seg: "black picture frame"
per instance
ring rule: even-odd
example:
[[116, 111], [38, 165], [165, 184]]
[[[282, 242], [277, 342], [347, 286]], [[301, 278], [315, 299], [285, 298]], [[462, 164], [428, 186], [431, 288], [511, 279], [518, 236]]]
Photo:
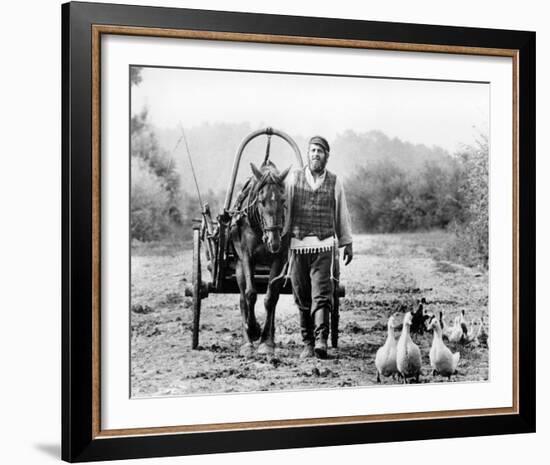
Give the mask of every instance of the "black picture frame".
[[[535, 432], [535, 414], [535, 32], [273, 15], [73, 2], [62, 6], [62, 371], [62, 459], [71, 462], [322, 446]], [[338, 39], [400, 44], [423, 44], [429, 46], [486, 48], [518, 51], [517, 106], [518, 194], [518, 283], [517, 296], [519, 304], [517, 341], [518, 389], [517, 413], [428, 419], [287, 427], [120, 437], [98, 437], [93, 425], [94, 376], [93, 355], [93, 209], [92, 122], [93, 116], [92, 25], [104, 25], [203, 31], [310, 38]]]

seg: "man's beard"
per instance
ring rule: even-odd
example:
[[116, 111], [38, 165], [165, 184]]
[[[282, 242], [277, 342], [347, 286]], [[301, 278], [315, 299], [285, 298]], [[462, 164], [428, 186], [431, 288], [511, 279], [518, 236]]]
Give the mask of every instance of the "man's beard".
[[311, 171], [315, 173], [321, 173], [323, 172], [325, 168], [327, 163], [326, 160], [311, 160], [309, 161], [309, 165], [310, 171]]

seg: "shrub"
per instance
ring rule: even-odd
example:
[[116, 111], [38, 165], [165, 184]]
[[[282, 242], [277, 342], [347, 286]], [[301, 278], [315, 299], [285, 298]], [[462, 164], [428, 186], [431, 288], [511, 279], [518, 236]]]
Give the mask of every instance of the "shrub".
[[461, 217], [457, 218], [450, 229], [455, 236], [447, 251], [448, 256], [471, 266], [477, 265], [487, 268], [489, 259], [489, 160], [488, 139], [482, 136], [475, 146], [466, 147], [459, 155], [462, 168], [460, 187], [460, 196], [462, 200], [463, 210]]
[[150, 241], [168, 238], [172, 239], [183, 234], [185, 219], [182, 214], [183, 195], [180, 189], [180, 176], [177, 171], [175, 163], [171, 156], [164, 150], [160, 146], [154, 129], [148, 121], [146, 108], [140, 113], [133, 116], [131, 122], [131, 171], [132, 175], [131, 190], [131, 238], [143, 241]]
[[143, 160], [134, 158], [131, 165], [131, 238], [145, 241], [158, 240], [169, 231], [169, 224], [168, 217], [165, 212], [168, 201], [168, 194], [161, 184], [158, 177], [154, 174]]
[[365, 232], [393, 232], [446, 227], [452, 220], [461, 215], [458, 168], [455, 162], [438, 163], [434, 161], [426, 161], [418, 170], [406, 171], [390, 161], [375, 162], [367, 167], [359, 167], [355, 175], [347, 180], [346, 190], [355, 230]]
[[468, 146], [453, 158], [443, 157], [440, 161], [427, 160], [417, 169], [405, 169], [390, 161], [381, 161], [357, 168], [356, 173], [346, 180], [346, 191], [355, 231], [383, 233], [423, 229], [444, 228], [453, 233], [453, 237], [443, 253], [447, 259], [461, 262], [469, 266], [488, 267], [488, 195], [488, 140], [482, 136], [475, 146]]

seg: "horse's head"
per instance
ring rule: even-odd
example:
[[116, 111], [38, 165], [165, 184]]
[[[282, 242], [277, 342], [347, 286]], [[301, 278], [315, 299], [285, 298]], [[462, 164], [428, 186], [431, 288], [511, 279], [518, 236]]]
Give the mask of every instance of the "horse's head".
[[289, 172], [290, 167], [280, 173], [272, 162], [266, 162], [259, 169], [251, 163], [252, 171], [256, 180], [256, 184], [254, 190], [256, 198], [258, 217], [263, 236], [262, 239], [267, 248], [270, 253], [275, 253], [279, 252], [281, 245], [281, 238], [284, 225], [285, 190], [284, 181]]

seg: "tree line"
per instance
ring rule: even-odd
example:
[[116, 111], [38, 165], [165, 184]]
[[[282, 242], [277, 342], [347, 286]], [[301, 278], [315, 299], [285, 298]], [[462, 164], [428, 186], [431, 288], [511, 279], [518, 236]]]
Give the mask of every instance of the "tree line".
[[[378, 233], [405, 232], [438, 228], [450, 231], [453, 238], [447, 251], [449, 258], [471, 265], [488, 266], [488, 142], [486, 137], [480, 136], [476, 144], [467, 147], [452, 156], [440, 148], [430, 148], [389, 138], [378, 130], [359, 135], [351, 130], [337, 137], [334, 146], [333, 164], [341, 165], [346, 193], [355, 232]], [[150, 122], [146, 109], [133, 115], [131, 121], [131, 239], [144, 242], [169, 240], [174, 241], [190, 239], [192, 219], [200, 216], [200, 208], [197, 196], [182, 189], [180, 172], [171, 154], [161, 146], [157, 132]], [[210, 202], [213, 215], [218, 212], [223, 200], [224, 193], [210, 190], [202, 195]], [[141, 78], [140, 68], [132, 67], [130, 76], [132, 85], [139, 85]]]
[[415, 169], [407, 169], [392, 161], [379, 161], [357, 168], [355, 174], [348, 177], [345, 183], [346, 192], [355, 232], [381, 233], [402, 232], [433, 229], [445, 229], [453, 233], [447, 252], [449, 258], [471, 265], [488, 266], [488, 144], [486, 136], [480, 136], [476, 144], [464, 148], [453, 157], [446, 157], [436, 160], [425, 161], [422, 166]]

